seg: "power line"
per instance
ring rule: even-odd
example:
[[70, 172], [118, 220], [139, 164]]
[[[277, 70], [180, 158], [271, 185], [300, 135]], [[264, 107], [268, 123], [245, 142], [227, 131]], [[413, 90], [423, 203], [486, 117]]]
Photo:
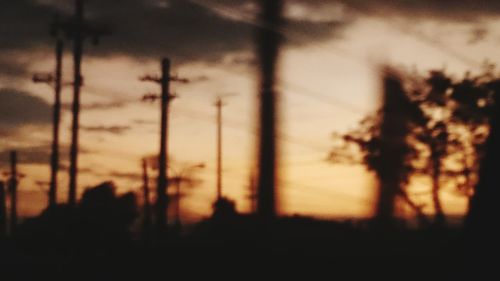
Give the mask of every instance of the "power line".
[[[443, 44], [428, 36], [409, 27], [410, 26], [404, 26], [400, 21], [396, 24], [389, 22], [389, 18], [378, 17], [385, 25], [403, 35], [409, 35], [421, 42], [443, 53], [451, 56], [465, 64], [474, 68], [481, 67], [481, 64], [469, 57], [448, 46]], [[369, 12], [364, 12], [360, 10], [356, 10], [356, 12], [363, 14], [366, 16], [370, 16]]]
[[[386, 23], [386, 25], [404, 35], [410, 35], [421, 42], [450, 56], [474, 68], [481, 67], [481, 64], [469, 57], [445, 45], [438, 42], [432, 38], [402, 25], [389, 22], [388, 19], [381, 18], [382, 21]], [[283, 29], [279, 29], [275, 27], [264, 24], [253, 17], [249, 17], [234, 9], [217, 5], [217, 7], [197, 0], [188, 0], [191, 2], [214, 12], [223, 11], [223, 15], [227, 16], [230, 15], [229, 18], [234, 20], [243, 22], [261, 28], [270, 29], [285, 36], [293, 41], [296, 40], [301, 42], [302, 40], [296, 38], [307, 35]], [[341, 53], [347, 57], [351, 58], [379, 71], [384, 71], [376, 65], [369, 63], [348, 51], [337, 47], [328, 46], [328, 48], [338, 53]], [[355, 11], [366, 16], [371, 16], [368, 12], [364, 12], [360, 10]], [[326, 52], [330, 55], [332, 53]], [[291, 37], [297, 37], [295, 38], [289, 38]]]
[[[211, 10], [220, 11], [224, 11], [226, 15], [234, 15], [229, 18], [240, 21], [262, 28], [266, 28], [279, 33], [286, 36], [290, 39], [290, 32], [285, 29], [273, 27], [260, 22], [254, 18], [250, 18], [245, 15], [242, 15], [239, 11], [218, 5], [217, 7], [214, 7], [209, 4], [200, 1], [194, 0], [188, 0], [197, 5], [205, 8]], [[285, 85], [285, 87], [293, 89], [299, 89], [296, 93], [302, 94], [307, 93], [306, 96], [310, 96], [314, 97], [320, 101], [334, 106], [341, 109], [350, 111], [356, 113], [364, 112], [367, 111], [363, 109], [336, 98], [326, 98], [326, 96], [299, 86], [297, 84], [281, 79], [280, 82]], [[335, 52], [341, 52], [348, 56], [353, 57], [353, 55], [348, 53], [348, 51], [335, 48]], [[294, 33], [296, 37], [301, 35], [298, 33]], [[328, 55], [332, 55], [332, 53], [328, 52]], [[366, 63], [364, 60], [363, 62], [365, 65]], [[230, 73], [235, 74], [234, 71]]]
[[282, 79], [281, 82], [285, 88], [292, 90], [292, 93], [298, 94], [315, 100], [324, 104], [327, 104], [334, 107], [357, 115], [362, 114], [367, 112], [368, 110], [331, 96], [327, 96], [323, 94], [314, 91], [299, 85]]
[[[317, 152], [321, 151], [323, 154], [327, 148], [304, 141], [288, 135], [281, 132], [276, 137], [277, 140], [301, 146]], [[183, 115], [185, 117], [204, 121], [205, 122], [211, 122], [210, 119], [215, 117], [209, 115], [204, 115], [197, 111], [192, 111], [185, 108], [180, 108], [180, 112], [177, 107], [175, 113]], [[258, 135], [256, 128], [249, 129], [243, 124], [238, 122], [230, 121], [226, 121], [226, 126], [238, 130], [243, 131], [252, 135]]]
[[[356, 201], [362, 204], [368, 205], [372, 206], [373, 204], [372, 200], [364, 198], [354, 195], [338, 191], [339, 190], [331, 190], [319, 189], [316, 187], [299, 184], [290, 180], [284, 180], [282, 179], [278, 181], [285, 186], [284, 192], [289, 188], [296, 189], [300, 190], [306, 194], [313, 195], [313, 193], [326, 196], [331, 197], [339, 196], [347, 199]], [[249, 175], [244, 175], [238, 171], [232, 171], [233, 176], [228, 176], [229, 179], [238, 180], [244, 183], [246, 179], [238, 177], [236, 179], [234, 174], [239, 174], [243, 177]], [[312, 193], [306, 191], [310, 190]]]

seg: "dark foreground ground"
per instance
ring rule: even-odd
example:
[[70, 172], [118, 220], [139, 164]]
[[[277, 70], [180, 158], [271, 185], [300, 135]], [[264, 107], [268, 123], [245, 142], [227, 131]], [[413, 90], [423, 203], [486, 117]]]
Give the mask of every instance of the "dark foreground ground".
[[[11, 276], [7, 280], [32, 280], [46, 278], [57, 279], [114, 280], [125, 277], [138, 280], [169, 279], [178, 280], [185, 276], [206, 279], [228, 277], [232, 280], [251, 278], [267, 279], [273, 275], [281, 280], [287, 276], [306, 277], [310, 280], [348, 280], [360, 278], [378, 280], [395, 277], [399, 280], [417, 279], [436, 280], [461, 280], [467, 276], [467, 280], [499, 280], [492, 277], [487, 279], [477, 278], [477, 265], [488, 259], [470, 251], [462, 231], [458, 228], [416, 230], [400, 227], [390, 230], [378, 230], [372, 227], [350, 223], [328, 222], [302, 218], [284, 218], [266, 226], [256, 224], [251, 218], [239, 218], [226, 221], [208, 220], [198, 225], [188, 234], [181, 236], [170, 233], [168, 239], [154, 239], [146, 240], [108, 231], [105, 226], [82, 230], [74, 225], [67, 226], [64, 230], [50, 231], [37, 225], [30, 225], [20, 230], [16, 239], [1, 241], [0, 266], [3, 276]], [[492, 261], [498, 264], [499, 257], [492, 257]]]

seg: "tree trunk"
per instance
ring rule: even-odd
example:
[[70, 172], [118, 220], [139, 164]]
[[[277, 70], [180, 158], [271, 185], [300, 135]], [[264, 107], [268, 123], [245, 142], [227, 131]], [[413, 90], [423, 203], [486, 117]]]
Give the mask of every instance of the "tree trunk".
[[446, 222], [445, 215], [442, 206], [439, 193], [440, 189], [441, 164], [440, 158], [437, 154], [434, 149], [432, 159], [432, 163], [433, 167], [432, 172], [432, 197], [435, 214], [435, 218], [434, 222], [436, 227], [443, 227]]

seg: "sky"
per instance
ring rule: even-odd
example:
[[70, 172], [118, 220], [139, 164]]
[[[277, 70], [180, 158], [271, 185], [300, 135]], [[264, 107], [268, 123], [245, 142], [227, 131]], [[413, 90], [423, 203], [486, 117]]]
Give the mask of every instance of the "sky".
[[[257, 95], [254, 47], [255, 28], [259, 26], [256, 1], [202, 0], [147, 0], [87, 0], [87, 18], [113, 31], [95, 46], [86, 41], [83, 67], [84, 83], [82, 98], [79, 192], [106, 180], [114, 180], [119, 192], [140, 191], [141, 158], [157, 153], [159, 138], [159, 104], [140, 102], [143, 94], [159, 92], [157, 85], [139, 81], [140, 75], [160, 73], [160, 58], [167, 56], [172, 60], [173, 74], [192, 80], [187, 84], [172, 84], [172, 90], [178, 97], [172, 103], [170, 128], [171, 174], [188, 173], [199, 181], [194, 187], [184, 186], [186, 196], [182, 199], [183, 221], [195, 221], [208, 215], [215, 196], [216, 125], [214, 101], [221, 96], [226, 104], [223, 109], [223, 194], [236, 201], [239, 212], [250, 210], [250, 182], [256, 157], [256, 99]], [[286, 26], [279, 30], [284, 39], [279, 66], [279, 140], [280, 154], [279, 209], [282, 214], [298, 214], [326, 218], [371, 216], [373, 209], [374, 177], [360, 165], [333, 164], [326, 161], [332, 142], [332, 133], [346, 131], [377, 108], [380, 91], [378, 65], [387, 63], [406, 69], [415, 69], [423, 74], [432, 69], [444, 69], [456, 77], [462, 77], [466, 71], [479, 71], [485, 61], [495, 63], [500, 60], [497, 46], [500, 42], [500, 2], [467, 0], [459, 1], [349, 0], [286, 0], [285, 5]], [[53, 49], [54, 39], [49, 36], [48, 27], [55, 13], [67, 18], [72, 12], [73, 1], [53, 0], [19, 0], [0, 2], [0, 170], [7, 171], [9, 150], [19, 150], [20, 170], [25, 176], [20, 183], [20, 212], [25, 215], [34, 215], [43, 209], [46, 199], [44, 183], [48, 181], [53, 93], [49, 86], [31, 83], [33, 73], [52, 71], [54, 67]], [[62, 160], [59, 196], [61, 202], [66, 201], [70, 117], [71, 87], [65, 87], [63, 93], [64, 110], [61, 130]], [[467, 200], [457, 195], [451, 187], [441, 192], [447, 214], [463, 214]], [[72, 43], [67, 39], [64, 63], [64, 81], [71, 82], [72, 68], [70, 49]], [[429, 185], [425, 177], [412, 184], [411, 190], [425, 191]], [[414, 199], [428, 205], [427, 212], [432, 212], [429, 195]], [[205, 163], [204, 169], [189, 169], [199, 163]]]

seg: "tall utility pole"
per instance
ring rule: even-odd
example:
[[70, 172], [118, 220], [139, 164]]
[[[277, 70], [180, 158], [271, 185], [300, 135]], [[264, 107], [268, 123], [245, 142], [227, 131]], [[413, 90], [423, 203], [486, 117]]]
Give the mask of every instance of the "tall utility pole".
[[54, 207], [57, 203], [57, 186], [58, 182], [57, 179], [59, 168], [59, 138], [61, 107], [61, 99], [62, 77], [62, 64], [63, 48], [63, 44], [62, 40], [58, 40], [56, 44], [56, 58], [55, 81], [54, 87], [55, 93], [55, 97], [53, 117], [53, 138], [51, 160], [51, 175], [49, 193], [49, 207]]
[[218, 97], [216, 101], [215, 105], [217, 109], [217, 164], [217, 183], [216, 181], [217, 189], [217, 202], [218, 200], [219, 202], [222, 197], [222, 108], [224, 105], [222, 98]]
[[17, 192], [18, 184], [17, 161], [17, 151], [12, 151], [10, 155], [10, 162], [11, 168], [9, 184], [10, 206], [10, 232], [11, 236], [15, 235], [17, 227]]
[[6, 237], [6, 227], [7, 219], [6, 204], [6, 200], [5, 183], [2, 181], [0, 181], [0, 239]]
[[159, 162], [159, 171], [157, 185], [157, 193], [155, 206], [156, 230], [158, 235], [160, 236], [166, 233], [168, 222], [168, 218], [167, 214], [168, 208], [168, 154], [168, 130], [170, 102], [177, 96], [170, 94], [170, 82], [176, 81], [177, 82], [188, 83], [188, 80], [170, 76], [170, 60], [167, 58], [163, 58], [161, 64], [161, 68], [162, 72], [161, 77], [152, 76], [148, 75], [140, 78], [141, 81], [150, 81], [161, 85], [161, 95], [148, 94], [143, 97], [143, 100], [149, 100], [154, 101], [160, 98], [161, 104], [160, 147], [158, 160]]
[[282, 23], [281, 17], [283, 5], [282, 0], [260, 0], [261, 9], [260, 20], [264, 26], [259, 28], [258, 37], [258, 52], [260, 63], [260, 136], [259, 162], [258, 199], [257, 214], [262, 221], [269, 221], [276, 217], [276, 177], [277, 171], [276, 164], [277, 154], [275, 141], [277, 121], [276, 105], [277, 95], [275, 88], [276, 80], [276, 70], [278, 61], [280, 44], [281, 39], [276, 30], [279, 28]]
[[61, 104], [62, 74], [63, 41], [59, 38], [56, 43], [56, 65], [54, 74], [35, 74], [32, 80], [36, 83], [46, 83], [53, 87], [55, 96], [53, 111], [53, 136], [51, 158], [51, 166], [50, 185], [48, 195], [48, 204], [49, 208], [54, 207], [57, 203], [57, 187], [58, 183], [57, 179], [59, 167], [59, 136], [60, 126]]
[[161, 85], [161, 117], [160, 140], [159, 163], [159, 171], [157, 193], [157, 201], [156, 205], [158, 233], [164, 233], [168, 224], [168, 218], [167, 214], [168, 206], [168, 197], [167, 193], [168, 183], [168, 152], [167, 154], [168, 146], [168, 128], [170, 101], [174, 97], [170, 95], [169, 83], [170, 77], [170, 61], [167, 59], [162, 59], [162, 75], [160, 83]]
[[70, 207], [75, 207], [77, 199], [77, 181], [78, 159], [78, 142], [79, 124], [80, 102], [80, 92], [82, 84], [81, 68], [81, 64], [83, 52], [83, 31], [84, 9], [84, 4], [83, 0], [76, 0], [74, 26], [73, 35], [74, 33], [73, 42], [73, 60], [74, 66], [73, 89], [73, 94], [74, 92], [72, 109], [73, 115], [72, 120], [72, 124], [70, 152], [70, 157], [69, 178], [70, 176], [68, 202]]
[[145, 239], [147, 240], [150, 238], [151, 222], [151, 210], [149, 190], [149, 182], [148, 169], [147, 160], [143, 158], [142, 162], [143, 180], [143, 195], [144, 199], [143, 206], [143, 234]]
[[74, 65], [73, 90], [74, 94], [73, 98], [72, 113], [72, 127], [70, 151], [70, 160], [69, 175], [70, 179], [69, 186], [68, 202], [71, 208], [76, 205], [77, 197], [77, 183], [78, 161], [78, 140], [79, 124], [80, 102], [80, 95], [83, 79], [81, 73], [81, 69], [83, 53], [83, 43], [86, 38], [91, 38], [94, 44], [98, 44], [99, 37], [109, 33], [107, 30], [87, 24], [84, 19], [84, 0], [75, 0], [75, 15], [71, 20], [60, 22], [56, 20], [52, 27], [53, 36], [57, 34], [60, 29], [73, 39], [73, 61]]
[[383, 99], [382, 118], [380, 128], [380, 152], [379, 161], [381, 164], [377, 167], [376, 171], [379, 182], [379, 188], [376, 206], [376, 219], [381, 228], [391, 227], [394, 218], [395, 208], [395, 200], [401, 189], [401, 184], [404, 179], [404, 164], [408, 151], [406, 142], [406, 138], [409, 132], [408, 126], [409, 120], [408, 106], [410, 103], [404, 91], [401, 81], [396, 72], [389, 68], [385, 68], [383, 78], [384, 90]]

